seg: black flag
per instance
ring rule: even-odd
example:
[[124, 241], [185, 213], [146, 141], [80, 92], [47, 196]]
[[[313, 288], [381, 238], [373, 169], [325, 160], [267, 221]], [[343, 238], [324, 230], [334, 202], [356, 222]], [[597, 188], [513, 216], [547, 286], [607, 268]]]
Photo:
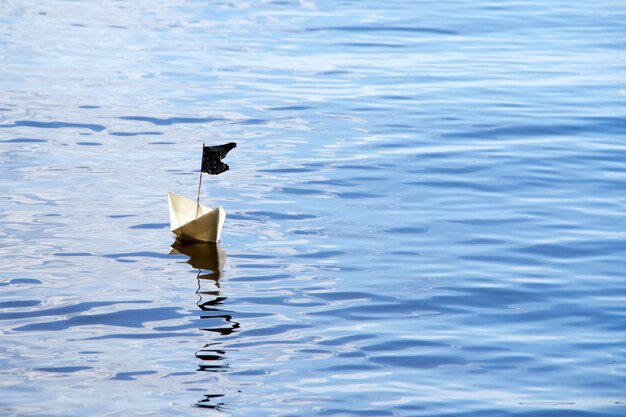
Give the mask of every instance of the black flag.
[[217, 146], [207, 146], [203, 145], [203, 151], [201, 171], [213, 175], [217, 175], [229, 170], [229, 166], [221, 161], [227, 154], [231, 150], [236, 147], [236, 143], [231, 142], [226, 144]]

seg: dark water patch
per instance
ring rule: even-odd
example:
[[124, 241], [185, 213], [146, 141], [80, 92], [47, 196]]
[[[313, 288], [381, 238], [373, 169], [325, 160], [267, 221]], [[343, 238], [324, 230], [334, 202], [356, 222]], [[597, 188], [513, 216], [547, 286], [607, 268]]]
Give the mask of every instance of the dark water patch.
[[330, 350], [313, 348], [306, 348], [302, 349], [299, 349], [296, 351], [309, 354], [323, 354], [323, 355], [332, 353]]
[[101, 146], [102, 144], [98, 142], [88, 142], [83, 141], [79, 142], [76, 142], [77, 145], [86, 146]]
[[305, 184], [312, 185], [335, 186], [347, 187], [351, 187], [354, 186], [354, 181], [349, 180], [345, 179], [329, 179], [325, 180], [318, 180], [306, 181]]
[[481, 238], [474, 238], [476, 239], [472, 239], [461, 241], [454, 242], [457, 244], [470, 245], [496, 245], [508, 243], [506, 241], [497, 239]]
[[452, 139], [461, 138], [504, 138], [560, 136], [576, 136], [602, 133], [602, 135], [622, 135], [626, 133], [626, 119], [622, 118], [597, 118], [591, 119], [593, 123], [583, 124], [561, 124], [547, 125], [533, 124], [513, 126], [506, 126], [483, 130], [481, 129], [463, 132], [447, 133], [442, 135], [443, 138], [448, 138]]
[[[594, 412], [590, 411], [574, 410], [570, 408], [556, 408], [551, 410], [546, 409], [524, 412], [514, 414], [515, 417], [621, 417], [624, 410], [615, 410], [615, 414], [611, 411]], [[566, 403], [544, 402], [543, 404], [539, 403], [526, 403], [520, 402], [519, 405], [524, 405], [538, 407], [554, 406], [555, 407], [566, 404], [576, 404], [565, 402]]]
[[[373, 146], [377, 148], [390, 149], [395, 149], [408, 148], [413, 146], [412, 144], [408, 143], [396, 142], [391, 143], [378, 143]], [[414, 127], [411, 125], [397, 124], [391, 125], [386, 125], [384, 126], [392, 128], [409, 129]]]
[[479, 306], [487, 308], [498, 308], [507, 307], [514, 304], [547, 301], [544, 295], [535, 291], [525, 291], [520, 289], [488, 287], [465, 287], [461, 288], [453, 287], [438, 287], [437, 290], [447, 292], [455, 292], [459, 294], [447, 294], [435, 295], [431, 297], [431, 301], [436, 304], [448, 305]]
[[569, 322], [574, 326], [586, 326], [603, 319], [607, 325], [615, 321], [601, 311], [581, 308], [572, 304], [560, 303], [540, 308], [536, 308], [529, 311], [514, 309], [509, 309], [505, 310], [501, 313], [493, 314], [484, 313], [479, 316], [466, 319], [466, 323], [475, 323], [492, 324], [506, 322], [511, 324], [516, 323], [530, 323], [554, 321], [561, 321], [565, 320]]
[[350, 109], [352, 111], [357, 113], [366, 112], [364, 113], [376, 112], [380, 112], [385, 110], [385, 108], [380, 106], [370, 105], [372, 106], [364, 107], [354, 107]]
[[90, 124], [72, 123], [53, 121], [55, 122], [41, 122], [21, 120], [20, 121], [16, 121], [12, 124], [0, 125], [0, 128], [24, 127], [39, 128], [53, 129], [66, 128], [72, 128], [87, 129], [95, 132], [99, 132], [103, 131], [107, 128], [101, 125], [95, 124]]
[[327, 416], [347, 416], [370, 417], [381, 417], [392, 416], [397, 415], [393, 412], [388, 410], [373, 409], [351, 408], [347, 409], [341, 408], [331, 408], [327, 409], [323, 409], [317, 412], [316, 415]]
[[550, 243], [531, 245], [524, 247], [515, 249], [511, 249], [512, 252], [525, 253], [553, 259], [572, 259], [605, 256], [613, 254], [621, 254], [626, 252], [626, 240], [621, 240], [610, 239], [599, 241], [573, 241], [563, 244]]
[[142, 132], [110, 132], [109, 134], [113, 136], [126, 137], [142, 136], [146, 136], [163, 135], [163, 132], [149, 131], [146, 131]]
[[242, 120], [233, 122], [233, 124], [244, 125], [248, 125], [253, 126], [266, 124], [268, 120], [260, 119], [244, 119], [246, 120]]
[[287, 232], [297, 235], [304, 236], [324, 236], [326, 235], [324, 231], [323, 230], [313, 229], [291, 229]]
[[[431, 411], [428, 413], [428, 417], [520, 417], [513, 412], [507, 410], [501, 409], [483, 409], [485, 410], [469, 411], [462, 411], [461, 413], [455, 412], [446, 412], [440, 413]], [[427, 410], [430, 408], [424, 408]], [[566, 417], [564, 414], [562, 417]]]
[[405, 182], [402, 184], [413, 186], [424, 186], [433, 187], [466, 189], [474, 191], [497, 193], [502, 193], [503, 191], [502, 186], [492, 186], [478, 183], [474, 182], [462, 181], [445, 181], [423, 181]]
[[530, 367], [526, 370], [530, 373], [549, 373], [561, 371], [563, 370], [563, 366], [541, 366], [537, 367]]
[[370, 170], [382, 170], [387, 168], [389, 167], [378, 165], [363, 165], [353, 164], [350, 164], [346, 165], [334, 165], [333, 168], [345, 170], [355, 170], [368, 172], [366, 171]]
[[403, 26], [374, 26], [376, 25], [360, 26], [355, 25], [353, 26], [331, 26], [311, 28], [307, 28], [306, 31], [310, 32], [333, 31], [361, 33], [376, 32], [389, 32], [412, 33], [418, 33], [442, 35], [458, 35], [458, 32], [445, 29], [423, 27]]
[[268, 108], [268, 110], [275, 111], [298, 111], [307, 110], [313, 108], [312, 106], [298, 105], [292, 105], [290, 106], [284, 106], [272, 107]]
[[140, 224], [131, 226], [130, 229], [160, 229], [167, 228], [169, 227], [169, 223], [147, 223], [143, 224]]
[[[415, 97], [410, 95], [400, 95], [396, 94], [392, 95], [388, 94], [383, 95], [379, 96], [380, 99], [392, 101], [410, 101], [415, 99]], [[409, 126], [411, 125], [406, 125]]]
[[355, 358], [364, 359], [368, 356], [363, 352], [359, 351], [348, 351], [350, 352], [345, 352], [335, 353], [336, 357], [339, 358]]
[[352, 199], [371, 198], [379, 198], [383, 196], [364, 192], [342, 192], [340, 193], [336, 193], [336, 194], [339, 198], [346, 199]]
[[[384, 130], [395, 130], [407, 132], [418, 132], [419, 128], [415, 126], [404, 124], [390, 123], [392, 124], [385, 124], [378, 126]], [[410, 147], [412, 145], [404, 144], [398, 144], [397, 146], [393, 144], [379, 144], [373, 146], [377, 148], [390, 149], [398, 149]]]
[[119, 215], [109, 215], [106, 217], [112, 218], [116, 218], [114, 219], [120, 218], [124, 218], [137, 216], [134, 214], [121, 214]]
[[391, 341], [360, 347], [362, 351], [369, 352], [386, 352], [425, 347], [431, 348], [434, 347], [443, 347], [448, 348], [449, 344], [442, 342], [426, 340], [395, 340]]
[[324, 162], [308, 162], [304, 163], [301, 163], [301, 165], [305, 167], [309, 167], [318, 168], [318, 169], [326, 167], [327, 164]]
[[103, 302], [85, 302], [63, 307], [56, 307], [34, 311], [20, 312], [0, 312], [0, 319], [5, 320], [12, 320], [26, 318], [31, 318], [51, 316], [60, 316], [73, 314], [90, 311], [95, 308], [112, 306], [122, 304], [143, 304], [150, 303], [150, 301], [137, 300], [135, 301]]
[[[175, 372], [169, 373], [163, 377], [166, 378], [176, 377], [183, 376], [188, 376], [195, 375], [195, 372], [188, 372], [183, 371], [179, 372]], [[196, 388], [190, 388], [189, 391], [204, 391], [204, 389]]]
[[355, 176], [357, 177], [352, 177], [351, 180], [356, 183], [365, 182], [366, 182], [387, 181], [388, 179], [386, 176], [384, 177], [361, 176], [360, 176]]
[[486, 367], [486, 368], [493, 369], [495, 364], [497, 369], [511, 369], [511, 367], [518, 368], [530, 362], [537, 360], [530, 355], [503, 355], [501, 356], [495, 356], [485, 359], [478, 361], [479, 364]]
[[113, 380], [129, 381], [136, 380], [138, 376], [151, 375], [157, 374], [159, 372], [155, 371], [129, 371], [127, 372], [120, 372], [116, 373], [113, 377], [109, 378]]
[[43, 281], [37, 279], [31, 278], [16, 278], [9, 281], [9, 284], [15, 285], [24, 284], [41, 284], [42, 282]]
[[7, 143], [40, 143], [47, 142], [47, 140], [43, 139], [23, 138], [13, 138], [15, 139], [0, 140], [0, 142]]
[[284, 188], [277, 188], [277, 191], [282, 192], [289, 194], [302, 195], [314, 195], [325, 194], [325, 192], [323, 191], [312, 189], [294, 188], [290, 187], [286, 187]]
[[303, 253], [295, 255], [293, 256], [297, 258], [316, 259], [322, 259], [335, 258], [346, 254], [346, 252], [340, 251], [315, 251], [317, 252]]
[[178, 124], [198, 124], [215, 122], [225, 120], [221, 117], [181, 117], [161, 118], [142, 116], [123, 116], [119, 119], [125, 120], [145, 122], [151, 123], [155, 125], [159, 125], [164, 126]]
[[372, 48], [376, 49], [381, 48], [387, 48], [398, 49], [405, 48], [408, 46], [401, 44], [382, 43], [368, 42], [341, 42], [343, 43], [338, 43], [338, 45], [350, 47], [365, 48]]
[[92, 367], [84, 366], [66, 366], [62, 367], [52, 367], [34, 368], [33, 370], [41, 372], [58, 373], [72, 373], [79, 372], [84, 370], [93, 369]]
[[0, 302], [0, 309], [15, 308], [22, 308], [33, 307], [41, 304], [41, 301], [37, 300], [15, 300], [11, 301], [8, 301]]
[[245, 376], [260, 376], [269, 374], [270, 373], [266, 370], [245, 370], [243, 371], [231, 372], [230, 375]]
[[[624, 160], [626, 152], [616, 149], [609, 149], [600, 151], [598, 150], [590, 151], [583, 155], [576, 155], [575, 159], [576, 161], [585, 162], [606, 163], [605, 169], [609, 172], [624, 172], [624, 168], [621, 164]], [[551, 180], [555, 182], [555, 178], [550, 177], [554, 175], [554, 171], [546, 169], [544, 170], [535, 169], [534, 172], [543, 174], [548, 178], [544, 179], [547, 181]]]
[[404, 355], [402, 356], [398, 355], [396, 356], [373, 356], [369, 358], [369, 361], [379, 364], [401, 367], [427, 369], [450, 365], [463, 366], [467, 365], [469, 363], [465, 358], [455, 355]]
[[315, 170], [307, 168], [278, 168], [274, 169], [262, 169], [258, 170], [259, 172], [274, 173], [280, 173], [284, 174], [295, 173], [302, 173], [315, 172]]
[[468, 174], [486, 170], [488, 168], [485, 166], [474, 165], [476, 166], [451, 167], [430, 166], [425, 168], [423, 171], [407, 171], [415, 173], [415, 172], [437, 174]]
[[498, 346], [482, 345], [473, 345], [469, 346], [464, 346], [459, 349], [471, 352], [480, 352], [478, 353], [485, 352], [491, 353], [498, 352], [506, 352], [510, 351], [510, 349]]
[[53, 256], [64, 257], [83, 257], [94, 256], [94, 254], [87, 252], [65, 252], [61, 253], [54, 253]]
[[351, 73], [351, 71], [343, 70], [331, 70], [327, 71], [322, 71], [317, 73], [320, 75], [326, 76], [341, 75], [347, 75]]
[[[118, 327], [141, 328], [147, 322], [173, 319], [188, 316], [185, 314], [180, 314], [180, 309], [171, 307], [162, 307], [158, 308], [152, 308], [125, 310], [108, 313], [77, 315], [71, 317], [63, 320], [56, 320], [49, 322], [29, 324], [12, 329], [15, 331], [56, 331], [65, 330], [73, 327], [92, 326], [109, 326]], [[41, 315], [30, 316], [33, 317], [41, 317]]]
[[542, 265], [542, 262], [532, 257], [522, 257], [498, 255], [468, 255], [466, 256], [459, 256], [459, 259], [463, 259], [471, 261], [481, 262], [485, 263], [504, 264], [525, 266], [532, 265]]
[[508, 224], [519, 223], [529, 221], [529, 218], [512, 217], [514, 218], [499, 218], [486, 218], [466, 219], [448, 220], [448, 222], [453, 223], [457, 223], [470, 225], [475, 226], [500, 226]]
[[100, 106], [92, 105], [83, 105], [79, 106], [79, 108], [84, 109], [96, 109], [100, 108]]
[[397, 234], [418, 234], [427, 233], [430, 229], [427, 227], [423, 227], [417, 226], [415, 227], [399, 227], [391, 228], [383, 230], [384, 233]]
[[156, 141], [154, 142], [149, 142], [150, 145], [173, 145], [177, 144], [176, 142], [168, 141]]
[[345, 365], [337, 365], [319, 369], [319, 371], [324, 372], [342, 372], [363, 371], [381, 369], [380, 366], [361, 364], [349, 364]]
[[391, 253], [392, 255], [409, 256], [422, 256], [422, 253], [417, 251], [406, 250], [402, 250], [400, 251], [392, 251]]
[[251, 220], [263, 222], [266, 222], [270, 220], [283, 220], [298, 221], [315, 219], [317, 217], [315, 216], [302, 213], [282, 213], [266, 211], [249, 211], [245, 212], [238, 212], [228, 216], [238, 220]]

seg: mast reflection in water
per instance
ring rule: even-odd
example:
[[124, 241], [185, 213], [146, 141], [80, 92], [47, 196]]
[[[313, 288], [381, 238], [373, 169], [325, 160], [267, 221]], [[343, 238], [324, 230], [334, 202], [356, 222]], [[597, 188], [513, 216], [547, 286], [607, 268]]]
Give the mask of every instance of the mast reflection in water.
[[[219, 340], [219, 336], [226, 336], [238, 331], [240, 324], [233, 320], [231, 313], [219, 307], [228, 299], [221, 294], [220, 280], [225, 262], [225, 253], [219, 244], [211, 243], [190, 243], [177, 240], [171, 245], [170, 254], [183, 254], [189, 257], [187, 263], [198, 270], [196, 277], [198, 286], [196, 292], [199, 298], [197, 305], [202, 312], [200, 318], [207, 321], [207, 325], [200, 328], [200, 330], [214, 335], [218, 339], [212, 340], [195, 353], [195, 357], [200, 361], [197, 372], [222, 373], [227, 372], [229, 367], [225, 350], [221, 348], [222, 344]], [[224, 394], [216, 393], [204, 394], [204, 398], [198, 401], [195, 406], [223, 411], [224, 404], [221, 400]]]

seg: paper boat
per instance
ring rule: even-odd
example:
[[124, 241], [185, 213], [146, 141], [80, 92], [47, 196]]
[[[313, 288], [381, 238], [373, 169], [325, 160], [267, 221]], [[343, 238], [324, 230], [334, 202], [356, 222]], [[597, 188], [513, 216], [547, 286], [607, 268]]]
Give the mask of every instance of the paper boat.
[[168, 193], [170, 222], [170, 230], [181, 240], [200, 242], [218, 242], [226, 215], [225, 211], [221, 206], [212, 209], [177, 194], [170, 192]]

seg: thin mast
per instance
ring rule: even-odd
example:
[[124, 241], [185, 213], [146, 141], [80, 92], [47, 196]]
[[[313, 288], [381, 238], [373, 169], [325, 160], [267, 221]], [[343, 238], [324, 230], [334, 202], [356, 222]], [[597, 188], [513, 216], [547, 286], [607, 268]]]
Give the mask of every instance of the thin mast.
[[[199, 199], [200, 199], [200, 195], [202, 178], [202, 173], [203, 175], [202, 168], [202, 161], [201, 163], [200, 176], [199, 180], [199, 184], [197, 198], [196, 219], [197, 217], [198, 219], [198, 214], [200, 206]], [[204, 146], [205, 146], [203, 142], [203, 157], [204, 155]]]

